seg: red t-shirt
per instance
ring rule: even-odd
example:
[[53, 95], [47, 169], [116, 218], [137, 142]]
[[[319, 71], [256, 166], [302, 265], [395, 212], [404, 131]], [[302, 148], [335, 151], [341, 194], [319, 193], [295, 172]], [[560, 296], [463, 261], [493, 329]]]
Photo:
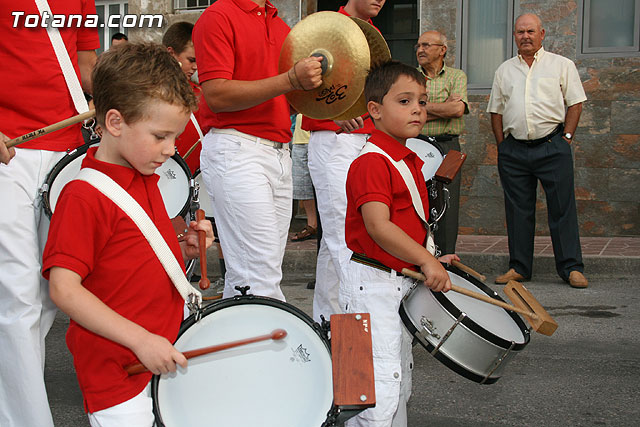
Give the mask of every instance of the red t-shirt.
[[[339, 128], [333, 121], [328, 119], [322, 120], [313, 119], [305, 116], [303, 116], [302, 124], [301, 126], [303, 130], [310, 131], [320, 131], [324, 130], [336, 132]], [[373, 122], [370, 118], [364, 119], [364, 127], [350, 133], [356, 134], [371, 134], [375, 128]], [[352, 16], [344, 10], [344, 6], [341, 6], [338, 12], [348, 16]], [[369, 19], [368, 23], [373, 25], [372, 21]]]
[[[88, 183], [81, 181], [73, 181], [64, 187], [51, 220], [49, 235], [43, 256], [43, 276], [48, 279], [50, 269], [55, 266], [68, 269], [80, 275], [84, 286], [112, 309], [151, 332], [165, 337], [171, 342], [175, 341], [182, 320], [184, 303], [149, 244], [133, 221], [109, 199]], [[89, 331], [71, 320], [66, 337], [67, 345], [73, 356], [79, 384], [84, 397], [85, 411], [93, 412], [114, 406], [139, 394], [150, 381], [151, 373], [128, 376], [123, 367], [136, 362], [136, 357], [131, 350]], [[95, 160], [95, 147], [89, 149], [82, 166], [96, 169], [107, 174], [126, 190], [143, 208], [150, 217], [180, 263], [184, 265], [180, 247], [157, 185], [158, 175], [142, 175], [134, 169]]]
[[[381, 202], [389, 206], [391, 222], [398, 226], [417, 242], [423, 245], [427, 236], [427, 232], [424, 224], [414, 209], [410, 192], [398, 170], [383, 155], [376, 153], [368, 153], [355, 159], [349, 169], [346, 185], [347, 201], [347, 209], [345, 227], [345, 235], [348, 249], [374, 259], [399, 272], [404, 268], [414, 268], [414, 266], [391, 255], [374, 242], [366, 230], [360, 209], [363, 204], [372, 201]], [[396, 161], [404, 159], [416, 183], [423, 205], [425, 213], [429, 211], [426, 183], [421, 171], [424, 162], [413, 152], [383, 132], [375, 129], [369, 140], [388, 154]]]
[[[71, 117], [77, 114], [58, 61], [45, 28], [40, 25], [34, 28], [25, 28], [26, 15], [39, 15], [35, 2], [33, 0], [18, 2], [4, 1], [0, 3], [0, 106], [0, 130], [11, 139]], [[59, 30], [79, 79], [80, 77], [77, 61], [77, 51], [93, 50], [100, 47], [98, 35], [96, 28], [76, 28], [74, 24], [69, 29], [66, 25]], [[77, 124], [22, 144], [19, 148], [34, 148], [53, 151], [62, 151], [82, 145], [81, 125]], [[96, 15], [95, 2], [86, 0], [57, 0], [49, 2], [52, 14], [60, 14], [66, 17], [73, 14]], [[11, 14], [15, 11], [25, 12], [17, 20], [17, 27], [13, 28], [16, 17]], [[48, 22], [53, 23], [50, 16]]]
[[[251, 0], [218, 0], [206, 9], [196, 23], [193, 31], [192, 38], [198, 62], [198, 75], [201, 83], [214, 79], [250, 81], [260, 80], [278, 75], [278, 63], [281, 47], [290, 30], [286, 23], [277, 16], [277, 10], [268, 0], [265, 7], [261, 8]], [[200, 111], [201, 125], [205, 133], [211, 128], [233, 128], [251, 135], [283, 143], [289, 142], [292, 137], [289, 104], [283, 94], [250, 108], [234, 112], [212, 113], [203, 96], [200, 102]]]
[[[200, 135], [196, 129], [191, 119], [190, 119], [186, 126], [184, 131], [176, 140], [175, 144], [178, 152], [183, 158], [194, 144], [200, 139]], [[200, 153], [203, 145], [199, 143], [190, 155], [185, 160], [193, 176], [200, 166]], [[201, 96], [201, 90], [200, 86], [190, 81], [189, 82], [198, 101]], [[199, 111], [194, 111], [194, 115], [199, 124], [200, 123]]]

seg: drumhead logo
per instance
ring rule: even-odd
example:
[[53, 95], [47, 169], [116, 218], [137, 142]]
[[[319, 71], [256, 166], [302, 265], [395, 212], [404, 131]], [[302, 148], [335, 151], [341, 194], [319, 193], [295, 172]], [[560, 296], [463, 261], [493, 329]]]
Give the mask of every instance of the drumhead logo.
[[307, 363], [311, 361], [310, 356], [306, 348], [304, 348], [301, 343], [296, 349], [292, 348], [292, 356], [290, 360], [293, 361], [291, 362], [297, 361], [300, 363]]
[[177, 178], [175, 171], [171, 169], [169, 169], [163, 172], [167, 179], [172, 180], [176, 180]]

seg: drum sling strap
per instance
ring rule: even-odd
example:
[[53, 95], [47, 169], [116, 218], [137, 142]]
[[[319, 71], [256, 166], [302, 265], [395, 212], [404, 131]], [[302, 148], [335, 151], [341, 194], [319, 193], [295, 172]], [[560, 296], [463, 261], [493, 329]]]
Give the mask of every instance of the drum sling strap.
[[112, 201], [133, 220], [144, 236], [157, 256], [177, 290], [185, 301], [192, 314], [200, 311], [202, 300], [201, 292], [191, 285], [184, 274], [182, 269], [174, 255], [155, 225], [137, 201], [109, 176], [97, 170], [89, 168], [82, 168], [75, 179], [87, 182]]
[[[89, 111], [88, 105], [83, 93], [81, 86], [67, 50], [57, 27], [48, 24], [46, 30], [60, 66], [75, 107], [78, 113], [84, 113]], [[47, 0], [34, 0], [41, 16], [46, 11], [50, 16], [53, 15], [49, 6]]]
[[427, 232], [427, 237], [425, 247], [432, 255], [436, 255], [436, 248], [431, 230], [426, 219], [423, 205], [414, 179], [409, 169], [404, 160], [396, 161], [387, 153], [376, 145], [368, 141], [367, 141], [360, 153], [359, 156], [369, 153], [375, 153], [380, 154], [387, 158], [393, 166], [397, 169], [404, 181], [411, 195], [413, 207], [418, 215], [425, 225]]

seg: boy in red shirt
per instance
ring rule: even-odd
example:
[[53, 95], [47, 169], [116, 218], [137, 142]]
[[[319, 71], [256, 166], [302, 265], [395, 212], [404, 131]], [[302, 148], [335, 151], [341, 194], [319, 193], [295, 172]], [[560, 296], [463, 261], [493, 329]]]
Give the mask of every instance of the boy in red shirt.
[[[387, 156], [398, 162], [404, 162], [416, 184], [424, 210], [428, 212], [427, 188], [421, 170], [423, 163], [416, 154], [405, 146], [407, 139], [418, 135], [427, 118], [427, 96], [424, 77], [415, 69], [407, 65], [391, 61], [371, 70], [365, 85], [365, 94], [369, 113], [376, 126], [367, 144], [372, 144], [385, 153], [368, 152], [366, 144], [362, 155], [354, 160], [348, 172], [346, 188], [347, 197], [346, 240], [348, 248], [354, 252], [349, 263], [345, 265], [339, 289], [339, 304], [346, 313], [369, 312], [371, 317], [375, 383], [377, 405], [348, 420], [345, 426], [406, 426], [406, 404], [411, 392], [411, 337], [402, 324], [398, 311], [401, 300], [414, 282], [399, 273], [404, 268], [419, 269], [426, 277], [425, 285], [435, 291], [447, 291], [452, 287], [447, 272], [440, 263], [424, 246], [427, 235], [425, 225], [416, 212], [409, 189], [397, 168], [390, 161]], [[448, 255], [439, 260], [448, 262], [452, 259], [458, 259], [456, 255]]]
[[[184, 302], [149, 244], [131, 218], [110, 200], [87, 182], [75, 180], [64, 187], [52, 218], [48, 242], [43, 257], [43, 276], [50, 279], [50, 298], [72, 319], [65, 339], [72, 354], [86, 410], [92, 426], [151, 426], [154, 421], [149, 393], [150, 373], [129, 376], [124, 367], [139, 360], [154, 374], [176, 371], [176, 363], [186, 367], [186, 358], [170, 344], [176, 339], [182, 318]], [[212, 225], [206, 220], [192, 223], [186, 239], [179, 243], [159, 192], [155, 170], [174, 153], [175, 138], [183, 131], [196, 104], [193, 93], [179, 65], [162, 46], [149, 44], [128, 44], [101, 54], [93, 75], [96, 119], [104, 131], [100, 145], [89, 149], [82, 165], [106, 174], [127, 191], [151, 218], [179, 263], [198, 254], [197, 230], [206, 231], [208, 247], [213, 241]]]

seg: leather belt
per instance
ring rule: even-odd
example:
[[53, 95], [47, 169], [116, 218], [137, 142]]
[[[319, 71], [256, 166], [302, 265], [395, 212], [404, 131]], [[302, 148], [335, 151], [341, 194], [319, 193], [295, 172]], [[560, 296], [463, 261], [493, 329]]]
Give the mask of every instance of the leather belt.
[[263, 138], [258, 137], [239, 131], [233, 128], [215, 129], [211, 130], [212, 133], [220, 134], [224, 134], [236, 136], [249, 140], [253, 142], [258, 143], [272, 147], [278, 149], [284, 148], [288, 149], [288, 143], [284, 143], [273, 141]]
[[539, 145], [543, 143], [550, 142], [552, 138], [561, 132], [564, 128], [563, 124], [559, 124], [553, 131], [544, 137], [533, 140], [521, 140], [512, 138], [517, 142], [533, 147]]
[[[371, 258], [369, 258], [362, 254], [352, 253], [351, 260], [358, 263], [384, 271], [391, 274], [391, 271], [395, 271], [376, 260]], [[406, 277], [402, 273], [396, 272], [396, 276]]]

